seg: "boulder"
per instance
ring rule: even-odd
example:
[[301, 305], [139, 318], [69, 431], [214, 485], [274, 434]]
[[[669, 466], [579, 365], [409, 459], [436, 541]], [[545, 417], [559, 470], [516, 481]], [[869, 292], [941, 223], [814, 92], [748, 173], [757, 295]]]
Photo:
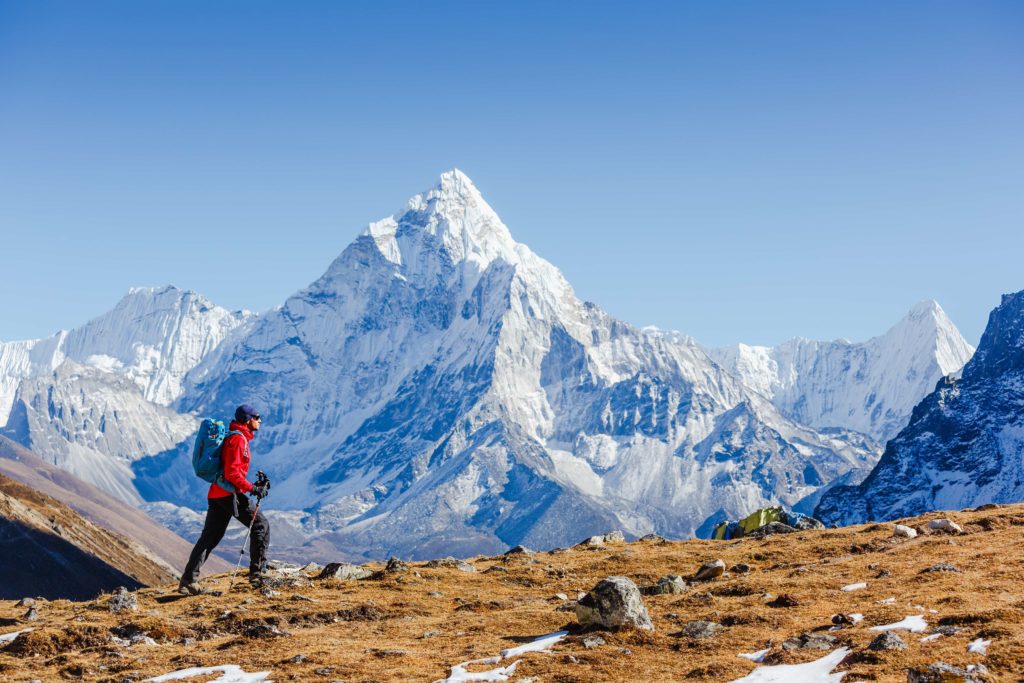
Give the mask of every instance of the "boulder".
[[934, 531], [957, 534], [963, 534], [963, 528], [955, 522], [947, 518], [941, 518], [929, 522], [927, 528]]
[[605, 534], [603, 538], [605, 543], [624, 543], [626, 540], [623, 532], [619, 530], [615, 530]]
[[318, 578], [323, 579], [332, 578], [342, 580], [357, 580], [367, 578], [372, 576], [372, 572], [360, 566], [347, 563], [328, 563], [320, 573]]
[[706, 562], [697, 570], [693, 577], [693, 581], [708, 581], [721, 576], [724, 572], [726, 567], [725, 562], [720, 559]]
[[408, 572], [408, 565], [404, 562], [395, 557], [390, 557], [387, 562], [384, 569], [385, 572], [391, 573]]
[[654, 625], [643, 602], [639, 589], [630, 579], [620, 576], [612, 576], [601, 581], [585, 596], [576, 604], [576, 617], [583, 627], [597, 627], [614, 630], [626, 628], [645, 630], [654, 630]]
[[908, 647], [904, 640], [898, 635], [891, 631], [887, 631], [874, 638], [868, 646], [868, 649], [874, 651], [897, 650], [906, 650]]
[[536, 552], [522, 545], [518, 545], [503, 553], [507, 556], [518, 555], [532, 555], [536, 554]]
[[647, 534], [639, 538], [639, 541], [644, 542], [662, 543], [666, 541], [665, 538], [657, 534], [651, 533], [652, 534]]
[[893, 533], [893, 537], [902, 538], [915, 538], [917, 535], [917, 531], [910, 527], [904, 525], [896, 524]]

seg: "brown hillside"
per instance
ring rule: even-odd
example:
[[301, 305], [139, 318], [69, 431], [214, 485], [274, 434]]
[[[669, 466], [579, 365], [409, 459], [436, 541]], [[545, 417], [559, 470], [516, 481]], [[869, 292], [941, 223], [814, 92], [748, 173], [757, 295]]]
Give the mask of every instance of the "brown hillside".
[[[563, 628], [575, 629], [576, 618], [558, 592], [573, 598], [609, 575], [627, 576], [643, 587], [668, 574], [691, 575], [705, 560], [722, 558], [730, 569], [743, 562], [751, 568], [688, 587], [684, 593], [644, 597], [656, 628], [655, 632], [573, 632], [549, 653], [525, 653], [510, 681], [730, 681], [746, 675], [758, 666], [736, 655], [770, 647], [769, 660], [776, 663], [807, 662], [828, 654], [823, 650], [784, 650], [782, 642], [802, 634], [827, 634], [852, 652], [837, 669], [848, 672], [844, 680], [907, 681], [907, 668], [923, 668], [940, 660], [952, 665], [985, 664], [991, 681], [1015, 681], [1024, 678], [1024, 505], [925, 516], [907, 521], [921, 533], [916, 539], [895, 539], [889, 523], [722, 542], [706, 541], [617, 543], [595, 548], [580, 546], [561, 552], [471, 558], [476, 573], [416, 563], [403, 572], [385, 572], [380, 564], [366, 565], [377, 573], [359, 581], [319, 580], [314, 572], [278, 573], [266, 595], [245, 586], [220, 596], [177, 597], [168, 588], [139, 590], [137, 611], [111, 613], [106, 596], [91, 602], [56, 601], [39, 606], [39, 619], [31, 624], [17, 621], [26, 609], [8, 601], [0, 609], [8, 624], [0, 633], [34, 627], [0, 650], [0, 677], [13, 681], [78, 679], [96, 681], [140, 680], [193, 666], [236, 664], [248, 671], [269, 671], [273, 681], [433, 681], [445, 678], [453, 664], [498, 655], [500, 651]], [[908, 650], [875, 652], [866, 649], [877, 634], [868, 627], [899, 621], [910, 615], [922, 615], [930, 628], [942, 627], [946, 635], [924, 642], [925, 633], [899, 632]], [[701, 619], [725, 626], [710, 638], [688, 637], [686, 625]], [[929, 531], [927, 521], [947, 516], [964, 525], [962, 535]], [[833, 614], [862, 613], [862, 622], [829, 632]], [[987, 655], [968, 652], [968, 644], [979, 638], [991, 641]], [[155, 643], [111, 641], [112, 633], [123, 639], [150, 636]], [[863, 590], [843, 592], [843, 585], [867, 582]], [[225, 574], [211, 579], [212, 587], [226, 587]], [[604, 640], [589, 648], [583, 640], [597, 634]], [[495, 663], [470, 667], [477, 672], [499, 666]]]
[[11, 598], [19, 594], [86, 597], [122, 585], [157, 585], [173, 580], [174, 575], [148, 557], [138, 544], [91, 523], [66, 505], [10, 478], [0, 474], [0, 596]]
[[[180, 572], [187, 560], [192, 544], [151, 519], [143, 512], [116, 499], [88, 483], [48, 463], [10, 439], [0, 436], [0, 474], [5, 475], [64, 503], [95, 524], [134, 541], [145, 547], [146, 551], [155, 562], [164, 564], [167, 571]], [[213, 554], [206, 565], [209, 571], [225, 571], [233, 565]]]

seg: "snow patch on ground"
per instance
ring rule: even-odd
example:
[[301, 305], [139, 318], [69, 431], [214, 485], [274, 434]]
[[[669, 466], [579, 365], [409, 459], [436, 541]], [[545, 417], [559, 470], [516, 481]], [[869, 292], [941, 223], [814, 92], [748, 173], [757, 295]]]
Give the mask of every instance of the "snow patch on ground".
[[927, 628], [927, 624], [923, 616], [919, 615], [911, 615], [898, 622], [890, 624], [871, 627], [870, 630], [877, 631], [906, 630], [912, 632], [922, 632]]
[[992, 640], [986, 640], [979, 638], [969, 643], [967, 650], [972, 653], [977, 653], [983, 655], [987, 655], [987, 649], [991, 644]]
[[194, 667], [173, 672], [153, 678], [145, 679], [144, 683], [163, 683], [167, 681], [174, 681], [201, 676], [206, 676], [219, 672], [223, 674], [215, 679], [210, 679], [207, 683], [274, 683], [268, 677], [270, 672], [258, 672], [248, 673], [244, 671], [238, 665], [221, 665], [209, 667]]
[[472, 665], [490, 665], [497, 664], [503, 659], [514, 657], [530, 652], [546, 652], [568, 635], [568, 631], [558, 631], [541, 637], [523, 645], [508, 649], [502, 650], [500, 656], [468, 661], [451, 667], [451, 671], [448, 677], [444, 679], [439, 679], [433, 683], [450, 683], [491, 682], [502, 683], [508, 681], [521, 660], [517, 660], [508, 666], [500, 667], [481, 672], [470, 672], [465, 668]]
[[17, 631], [5, 634], [0, 635], [0, 643], [9, 643], [13, 641], [19, 634], [26, 632], [34, 630], [30, 627]]
[[752, 661], [756, 663], [761, 663], [767, 654], [770, 652], [771, 648], [768, 648], [752, 653], [741, 653], [736, 656], [747, 659]]
[[745, 677], [732, 681], [732, 683], [838, 683], [845, 676], [845, 672], [831, 673], [833, 668], [839, 665], [851, 650], [847, 648], [841, 648], [820, 659], [802, 664], [796, 665], [761, 666]]
[[867, 588], [868, 584], [866, 582], [857, 583], [848, 585], [841, 588], [842, 591], [846, 592], [850, 592]]

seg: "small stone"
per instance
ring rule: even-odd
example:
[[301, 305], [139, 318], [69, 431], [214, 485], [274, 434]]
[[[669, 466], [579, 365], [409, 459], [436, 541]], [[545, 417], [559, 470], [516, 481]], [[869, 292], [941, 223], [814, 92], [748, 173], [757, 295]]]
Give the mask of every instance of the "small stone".
[[30, 607], [35, 605], [35, 600], [29, 597], [25, 597], [18, 601], [16, 606], [23, 607]]
[[691, 638], [702, 639], [711, 637], [726, 628], [719, 623], [701, 620], [688, 622], [683, 628], [682, 634]]
[[938, 573], [942, 572], [953, 573], [960, 573], [960, 570], [956, 566], [949, 563], [937, 563], [921, 571], [921, 573]]
[[493, 565], [486, 570], [482, 573], [507, 573], [508, 569], [505, 567], [500, 565]]
[[557, 606], [554, 611], [565, 612], [575, 612], [578, 601], [571, 600]]
[[874, 638], [868, 646], [868, 649], [874, 651], [897, 650], [906, 650], [908, 647], [904, 640], [898, 635], [892, 631], [887, 631]]
[[940, 625], [927, 630], [927, 633], [932, 634], [939, 634], [945, 636], [954, 636], [962, 633], [964, 629], [951, 625]]
[[438, 591], [429, 591], [427, 594], [428, 597], [436, 598], [440, 598], [443, 597], [443, 593]]
[[431, 568], [454, 568], [464, 572], [475, 573], [477, 569], [465, 561], [450, 557], [437, 559], [427, 562], [425, 566]]
[[331, 578], [341, 580], [355, 580], [364, 579], [372, 576], [372, 572], [364, 568], [357, 565], [346, 563], [328, 563], [317, 577], [323, 579]]
[[832, 649], [836, 642], [836, 637], [825, 634], [803, 634], [797, 637], [786, 639], [782, 644], [783, 650], [822, 650], [827, 651]]
[[572, 552], [571, 548], [562, 547], [558, 547], [548, 551], [548, 554], [566, 554]]
[[940, 661], [931, 665], [926, 669], [909, 669], [907, 673], [907, 683], [982, 683], [985, 679], [986, 672], [982, 672], [976, 669], [969, 671]]
[[963, 528], [955, 522], [947, 518], [943, 518], [930, 521], [927, 526], [931, 530], [948, 533], [963, 534]]
[[666, 539], [658, 534], [650, 533], [652, 534], [647, 534], [637, 539], [642, 542], [646, 542], [661, 543], [666, 541]]
[[34, 621], [38, 619], [39, 615], [38, 611], [35, 606], [31, 606], [22, 617], [22, 620], [27, 621]]
[[303, 654], [298, 654], [288, 660], [290, 663], [297, 664], [305, 662], [308, 658]]
[[625, 656], [630, 656], [632, 655], [632, 651], [630, 649], [626, 648], [619, 648], [619, 653]]
[[507, 556], [516, 555], [533, 555], [537, 552], [522, 545], [517, 545], [503, 554]]
[[439, 630], [429, 630], [425, 631], [421, 637], [423, 639], [427, 639], [439, 636], [442, 634]]
[[790, 594], [782, 594], [769, 603], [767, 603], [769, 607], [784, 608], [795, 607], [801, 604], [799, 600]]
[[391, 573], [408, 572], [408, 565], [404, 562], [395, 557], [390, 557], [387, 562], [384, 569], [385, 572]]
[[656, 585], [645, 587], [642, 592], [648, 595], [677, 594], [685, 592], [687, 585], [685, 581], [681, 576], [675, 575], [667, 575], [660, 578]]
[[138, 611], [138, 605], [136, 596], [123, 587], [117, 587], [114, 591], [111, 597], [107, 602], [109, 610], [114, 613], [119, 613], [127, 611]]
[[313, 598], [304, 595], [298, 594], [294, 594], [289, 598], [293, 601], [313, 602], [317, 602], [317, 600]]
[[563, 601], [567, 601], [568, 599], [568, 595], [564, 593], [556, 593], [554, 597], [556, 599]]
[[751, 565], [744, 563], [740, 563], [733, 566], [730, 571], [740, 574], [745, 574], [751, 572]]
[[644, 630], [654, 630], [654, 626], [643, 602], [639, 589], [629, 578], [618, 576], [612, 576], [601, 581], [582, 599], [576, 605], [577, 620], [584, 626], [597, 626], [610, 629], [633, 628]]
[[600, 535], [596, 535], [586, 538], [577, 545], [590, 546], [600, 546], [604, 544], [604, 536]]
[[910, 527], [904, 525], [896, 524], [893, 533], [893, 537], [910, 539], [917, 537], [917, 531]]
[[708, 581], [721, 576], [725, 570], [725, 562], [720, 559], [706, 562], [697, 570], [692, 579], [698, 581]]
[[607, 642], [599, 636], [590, 635], [583, 638], [582, 643], [586, 649], [593, 649], [600, 646], [605, 644]]

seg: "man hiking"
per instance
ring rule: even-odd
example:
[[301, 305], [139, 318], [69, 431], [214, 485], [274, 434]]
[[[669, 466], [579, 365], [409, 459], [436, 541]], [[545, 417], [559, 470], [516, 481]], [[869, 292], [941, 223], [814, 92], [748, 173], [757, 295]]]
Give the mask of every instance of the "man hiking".
[[251, 529], [249, 581], [255, 586], [261, 585], [263, 572], [266, 566], [266, 552], [269, 545], [269, 523], [246, 494], [250, 494], [260, 500], [269, 491], [270, 483], [264, 479], [253, 485], [246, 478], [251, 460], [249, 443], [261, 426], [261, 416], [251, 405], [243, 404], [236, 409], [235, 418], [229, 428], [231, 432], [224, 440], [221, 448], [222, 476], [210, 486], [208, 494], [208, 509], [203, 530], [192, 551], [179, 583], [179, 592], [188, 596], [204, 592], [197, 582], [201, 566], [222, 539], [232, 516]]

